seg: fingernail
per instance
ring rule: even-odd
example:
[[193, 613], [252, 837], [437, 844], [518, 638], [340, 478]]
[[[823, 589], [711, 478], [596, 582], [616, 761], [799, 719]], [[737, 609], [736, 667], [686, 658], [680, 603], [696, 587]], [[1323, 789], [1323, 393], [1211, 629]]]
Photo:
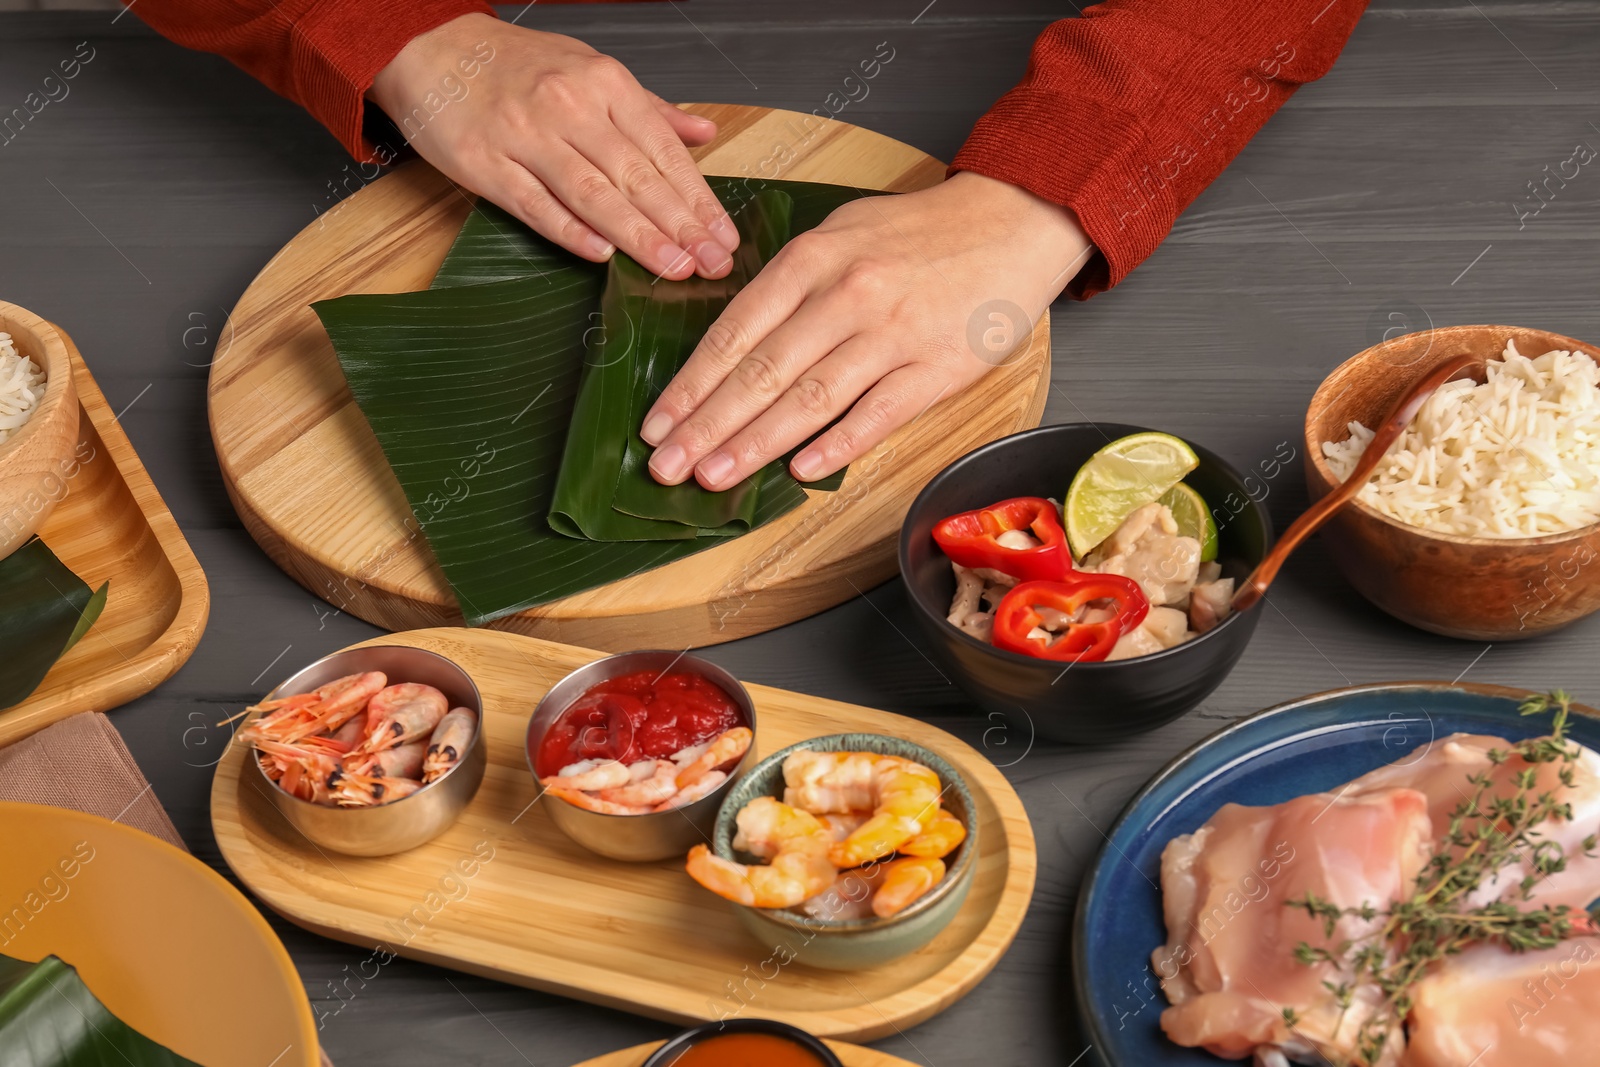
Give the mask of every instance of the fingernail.
[[658, 261], [666, 265], [660, 273], [664, 276], [673, 276], [684, 272], [686, 267], [692, 273], [694, 260], [688, 252], [673, 244], [664, 244], [658, 247], [657, 255]]
[[592, 234], [584, 240], [584, 246], [590, 256], [596, 259], [609, 259], [615, 251], [615, 246], [596, 234]]
[[725, 214], [710, 224], [709, 229], [718, 242], [730, 253], [739, 246], [739, 237], [736, 227], [728, 216]]
[[818, 449], [807, 449], [799, 454], [792, 462], [791, 467], [793, 473], [800, 481], [808, 481], [813, 479], [819, 472], [823, 462], [823, 455]]
[[646, 419], [640, 432], [640, 436], [645, 442], [653, 447], [659, 444], [673, 428], [673, 421], [671, 417], [662, 411], [651, 415]]
[[686, 463], [687, 455], [685, 449], [680, 445], [674, 444], [656, 452], [652, 457], [649, 464], [651, 470], [663, 481], [674, 483], [681, 479]]
[[724, 453], [719, 451], [714, 453], [699, 464], [698, 471], [705, 481], [714, 486], [719, 486], [734, 473], [734, 461]]
[[694, 246], [694, 254], [701, 266], [710, 271], [719, 272], [731, 265], [731, 256], [721, 245], [707, 240]]

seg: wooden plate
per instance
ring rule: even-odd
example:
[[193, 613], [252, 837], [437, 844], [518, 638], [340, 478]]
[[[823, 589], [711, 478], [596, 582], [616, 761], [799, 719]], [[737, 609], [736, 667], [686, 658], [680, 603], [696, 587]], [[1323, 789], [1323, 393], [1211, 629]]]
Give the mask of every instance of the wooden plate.
[[523, 748], [528, 720], [539, 698], [565, 674], [600, 655], [592, 651], [495, 631], [442, 628], [397, 634], [367, 644], [407, 644], [438, 652], [465, 668], [482, 692], [489, 763], [483, 785], [456, 825], [433, 842], [396, 856], [368, 860], [321, 852], [290, 827], [250, 778], [240, 779], [247, 749], [235, 744], [218, 765], [211, 795], [212, 824], [223, 856], [240, 880], [276, 911], [309, 930], [370, 948], [381, 962], [392, 953], [676, 1022], [691, 1023], [743, 1012], [779, 1019], [822, 1036], [871, 1041], [940, 1012], [976, 985], [993, 967], [1016, 935], [1032, 895], [1037, 862], [1031, 825], [1015, 792], [986, 758], [945, 731], [898, 715], [761, 686], [748, 687], [759, 710], [757, 749], [763, 755], [804, 738], [857, 729], [909, 738], [932, 749], [962, 770], [979, 809], [981, 854], [969, 899], [950, 926], [924, 949], [878, 968], [847, 974], [773, 963], [767, 950], [745, 936], [728, 904], [689, 880], [680, 863], [628, 864], [601, 859], [567, 839], [542, 811]]
[[[225, 483], [245, 526], [271, 557], [309, 590], [345, 611], [392, 630], [461, 622], [462, 616], [427, 546], [408, 532], [409, 507], [372, 433], [350, 395], [325, 332], [308, 304], [348, 293], [425, 289], [471, 206], [468, 197], [424, 163], [404, 165], [326, 212], [291, 241], [249, 286], [233, 313], [231, 341], [213, 366], [209, 387], [210, 424]], [[758, 531], [656, 570], [504, 618], [494, 628], [612, 650], [660, 644], [659, 634], [672, 633], [678, 645], [707, 645], [761, 632], [831, 607], [895, 574], [895, 537], [909, 503], [927, 480], [954, 459], [983, 443], [1038, 423], [1049, 382], [1048, 316], [1025, 346], [979, 385], [942, 403], [856, 464], [838, 494], [813, 493], [808, 504]], [[912, 147], [852, 126], [785, 111], [727, 105], [691, 105], [722, 125], [717, 142], [695, 153], [706, 174], [768, 176], [907, 192], [938, 183], [945, 166]]]
[[204, 573], [70, 337], [57, 326], [71, 355], [74, 382], [81, 407], [79, 458], [89, 456], [70, 480], [67, 492], [38, 533], [53, 552], [92, 588], [111, 581], [104, 612], [79, 643], [55, 665], [29, 699], [0, 713], [0, 747], [81, 711], [106, 711], [141, 696], [171, 676], [192, 654], [206, 625], [210, 594]]
[[[861, 1046], [834, 1041], [826, 1041], [828, 1045], [846, 1067], [917, 1067], [907, 1061]], [[586, 1061], [575, 1067], [640, 1067], [644, 1060], [662, 1044], [658, 1042], [622, 1050]]]
[[0, 802], [0, 837], [6, 854], [0, 866], [0, 903], [7, 911], [0, 952], [31, 963], [53, 954], [75, 967], [92, 993], [123, 1022], [186, 1058], [214, 1067], [315, 1067], [318, 1063], [316, 1028], [304, 988], [289, 956], [261, 915], [237, 889], [193, 856], [141, 831], [84, 813], [40, 805]]

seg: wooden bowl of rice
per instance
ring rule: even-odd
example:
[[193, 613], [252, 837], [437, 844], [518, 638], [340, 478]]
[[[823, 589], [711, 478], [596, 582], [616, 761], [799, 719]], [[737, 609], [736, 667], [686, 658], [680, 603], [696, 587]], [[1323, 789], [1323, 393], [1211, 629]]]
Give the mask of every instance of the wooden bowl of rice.
[[[78, 469], [74, 457], [79, 435], [79, 408], [66, 343], [51, 323], [16, 305], [0, 302], [0, 336], [9, 335], [9, 340], [0, 339], [0, 485], [0, 559], [19, 548], [35, 534], [70, 489], [69, 477]], [[20, 357], [32, 363], [31, 368], [21, 363]]]
[[1487, 381], [1449, 383], [1427, 404], [1386, 457], [1365, 489], [1324, 527], [1322, 536], [1342, 573], [1366, 598], [1396, 618], [1428, 631], [1474, 641], [1514, 641], [1558, 629], [1600, 609], [1600, 375], [1595, 346], [1543, 330], [1497, 325], [1451, 326], [1404, 335], [1367, 349], [1339, 366], [1314, 393], [1305, 422], [1305, 467], [1310, 496], [1316, 501], [1341, 482], [1365, 443], [1351, 423], [1373, 428], [1401, 395], [1432, 368], [1461, 352], [1500, 362], [1511, 344], [1522, 359], [1512, 358]]

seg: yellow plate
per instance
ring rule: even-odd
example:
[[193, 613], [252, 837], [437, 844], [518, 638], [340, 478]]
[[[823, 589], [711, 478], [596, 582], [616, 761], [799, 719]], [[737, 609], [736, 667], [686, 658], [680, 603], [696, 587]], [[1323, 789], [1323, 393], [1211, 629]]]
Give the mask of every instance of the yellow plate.
[[[865, 1047], [834, 1041], [825, 1041], [846, 1067], [916, 1067], [907, 1061]], [[627, 1049], [586, 1061], [576, 1067], [640, 1067], [650, 1053], [660, 1046], [661, 1041]]]
[[314, 1020], [301, 982], [289, 956], [261, 915], [234, 887], [194, 857], [143, 832], [77, 811], [0, 801], [0, 953], [32, 963], [54, 953], [76, 968], [92, 993], [118, 1018], [171, 1050], [208, 1067], [316, 1067], [318, 1059]]

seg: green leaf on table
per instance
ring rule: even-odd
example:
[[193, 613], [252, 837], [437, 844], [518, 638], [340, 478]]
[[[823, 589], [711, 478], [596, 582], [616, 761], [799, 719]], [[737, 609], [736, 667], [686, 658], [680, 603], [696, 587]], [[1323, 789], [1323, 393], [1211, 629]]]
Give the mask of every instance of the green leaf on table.
[[93, 591], [52, 553], [42, 540], [35, 537], [0, 562], [0, 648], [7, 650], [0, 657], [0, 709], [12, 707], [32, 694], [52, 666], [85, 634], [105, 605], [108, 585]]
[[116, 1018], [89, 990], [74, 968], [53, 955], [33, 964], [0, 955], [0, 1067], [197, 1067], [194, 1062], [175, 1054]]
[[[694, 525], [611, 510], [617, 519], [653, 523], [662, 539], [599, 541], [559, 534], [548, 524], [587, 356], [626, 330], [606, 321], [602, 299], [610, 268], [580, 260], [546, 241], [498, 208], [484, 202], [470, 214], [429, 290], [417, 293], [352, 295], [312, 305], [331, 337], [353, 395], [383, 448], [417, 521], [469, 624], [476, 625], [660, 566], [720, 543], [726, 534], [760, 526], [805, 503], [806, 493], [778, 463], [764, 469], [747, 519], [742, 499], [729, 522], [726, 512], [686, 513]], [[714, 178], [713, 186], [737, 215], [766, 188], [790, 196], [792, 233], [814, 225], [840, 204], [866, 194], [852, 188]], [[620, 467], [584, 490], [609, 503], [616, 499]], [[659, 281], [653, 288], [661, 301], [676, 287], [691, 283]], [[720, 496], [689, 485], [684, 495]], [[646, 367], [654, 381], [662, 367]]]

